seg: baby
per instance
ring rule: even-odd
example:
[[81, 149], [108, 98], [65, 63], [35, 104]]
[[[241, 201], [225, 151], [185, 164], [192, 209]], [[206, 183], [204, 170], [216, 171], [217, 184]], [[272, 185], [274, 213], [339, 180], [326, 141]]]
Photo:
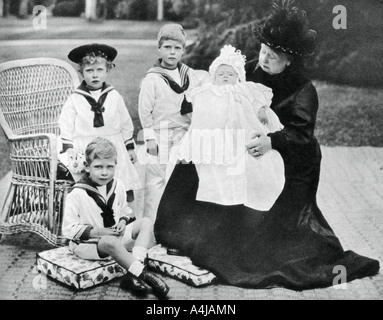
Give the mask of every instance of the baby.
[[284, 167], [282, 158], [277, 151], [271, 150], [259, 157], [255, 158], [249, 155], [246, 150], [246, 142], [252, 139], [255, 131], [266, 133], [280, 130], [282, 126], [277, 116], [269, 107], [271, 103], [272, 91], [263, 85], [245, 81], [245, 57], [232, 46], [226, 45], [221, 50], [220, 56], [210, 65], [209, 72], [213, 81], [193, 90], [187, 98], [193, 103], [193, 116], [190, 128], [182, 143], [178, 159], [188, 162], [192, 161], [196, 166], [199, 178], [199, 187], [196, 200], [212, 202], [224, 205], [236, 205], [243, 204], [251, 208], [262, 211], [269, 210], [283, 189], [284, 183]]

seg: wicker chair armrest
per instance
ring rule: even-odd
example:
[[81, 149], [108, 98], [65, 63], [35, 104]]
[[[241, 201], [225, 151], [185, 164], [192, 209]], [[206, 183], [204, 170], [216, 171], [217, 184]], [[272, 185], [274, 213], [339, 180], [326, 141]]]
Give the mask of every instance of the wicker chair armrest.
[[9, 141], [31, 140], [38, 140], [42, 139], [55, 140], [57, 141], [57, 137], [55, 134], [51, 133], [35, 133], [33, 134], [17, 135], [13, 135], [9, 137]]
[[12, 165], [13, 174], [26, 177], [33, 177], [55, 181], [57, 171], [58, 153], [57, 145], [58, 141], [57, 136], [51, 133], [44, 133], [42, 134], [14, 135], [8, 138], [10, 146], [10, 157]]

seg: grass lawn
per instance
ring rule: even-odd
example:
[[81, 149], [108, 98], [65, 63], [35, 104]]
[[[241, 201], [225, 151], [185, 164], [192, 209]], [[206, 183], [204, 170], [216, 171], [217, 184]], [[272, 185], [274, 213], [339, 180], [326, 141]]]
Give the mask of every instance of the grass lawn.
[[[115, 61], [116, 68], [111, 71], [108, 80], [124, 97], [135, 126], [135, 133], [139, 131], [141, 127], [138, 119], [137, 106], [139, 90], [139, 84], [146, 71], [153, 63], [157, 56], [156, 44], [141, 44], [126, 42], [124, 43], [123, 39], [133, 39], [154, 40], [161, 24], [157, 22], [107, 21], [100, 23], [86, 23], [82, 18], [48, 18], [48, 30], [33, 30], [31, 19], [21, 20], [12, 17], [5, 19], [0, 19], [0, 63], [17, 59], [37, 57], [53, 57], [68, 61], [67, 54], [73, 47], [97, 39], [104, 39], [106, 44], [111, 39], [122, 39], [113, 46], [118, 49], [119, 54]], [[340, 86], [322, 82], [315, 82], [320, 100], [320, 107], [318, 113], [316, 135], [322, 145], [369, 146], [383, 147], [383, 89], [371, 89]], [[7, 142], [1, 131], [0, 136], [0, 177], [10, 170]], [[8, 41], [13, 39], [20, 40], [36, 39], [30, 43], [22, 45], [9, 45]], [[38, 41], [38, 39], [70, 39], [62, 42], [54, 41]], [[187, 31], [188, 35], [195, 36], [195, 30]], [[1, 45], [1, 40], [7, 40], [5, 44]]]
[[[149, 67], [153, 64], [157, 57], [157, 50], [155, 45], [148, 45], [126, 44], [122, 43], [118, 45], [114, 45], [118, 51], [118, 55], [114, 62], [117, 68], [112, 69], [108, 75], [107, 82], [111, 84], [122, 94], [129, 109], [132, 119], [136, 121], [135, 124], [138, 126], [137, 104], [139, 91], [139, 82]], [[73, 64], [67, 57], [67, 53], [76, 46], [87, 43], [89, 41], [80, 41], [73, 43], [67, 43], [65, 42], [52, 44], [48, 43], [35, 43], [25, 46], [5, 46], [0, 49], [0, 63], [11, 60], [39, 57], [49, 57], [61, 59], [67, 61], [76, 69], [76, 64]]]
[[[135, 127], [136, 134], [141, 127], [138, 117], [137, 106], [139, 90], [139, 83], [147, 70], [154, 62], [157, 56], [156, 46], [122, 45], [117, 46], [119, 53], [115, 61], [116, 67], [110, 71], [107, 81], [111, 84], [121, 93], [124, 98]], [[18, 47], [8, 46], [0, 48], [0, 63], [11, 60], [38, 57], [51, 57], [61, 59], [67, 61], [66, 55], [74, 46], [63, 43], [63, 44], [53, 46], [48, 44]], [[2, 164], [0, 168], [0, 178], [9, 170], [8, 152], [2, 130], [0, 136], [0, 156]]]
[[318, 92], [319, 98], [319, 108], [316, 127], [316, 136], [321, 144], [331, 146], [366, 146], [383, 147], [383, 89], [378, 89], [358, 88], [321, 82], [314, 82]]
[[[160, 27], [167, 22], [149, 21], [107, 20], [100, 22], [87, 22], [84, 18], [60, 17], [47, 17], [47, 29], [35, 29], [33, 26], [33, 18], [23, 19], [18, 19], [15, 17], [11, 16], [9, 17], [0, 19], [0, 40], [13, 40], [36, 39], [148, 39], [155, 40]], [[186, 30], [188, 38], [191, 39], [196, 36], [196, 30]]]

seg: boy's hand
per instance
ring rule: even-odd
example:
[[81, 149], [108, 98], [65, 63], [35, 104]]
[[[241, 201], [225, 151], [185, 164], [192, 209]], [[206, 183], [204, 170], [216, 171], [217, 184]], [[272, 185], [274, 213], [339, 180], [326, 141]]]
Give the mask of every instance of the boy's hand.
[[124, 234], [126, 226], [126, 222], [123, 218], [122, 220], [120, 220], [115, 229], [118, 232], [120, 236]]
[[95, 228], [90, 231], [90, 238], [98, 238], [104, 236], [110, 235], [111, 236], [117, 236], [117, 238], [120, 234], [116, 229], [106, 228]]
[[268, 124], [268, 120], [266, 112], [266, 108], [267, 107], [263, 106], [259, 109], [258, 114], [258, 118], [263, 125], [267, 125]]
[[158, 154], [158, 146], [155, 140], [153, 139], [149, 139], [151, 140], [147, 140], [147, 151], [150, 155], [155, 156], [159, 155]]
[[130, 159], [132, 163], [133, 164], [137, 162], [137, 156], [134, 150], [132, 149], [130, 150], [128, 150], [128, 152]]

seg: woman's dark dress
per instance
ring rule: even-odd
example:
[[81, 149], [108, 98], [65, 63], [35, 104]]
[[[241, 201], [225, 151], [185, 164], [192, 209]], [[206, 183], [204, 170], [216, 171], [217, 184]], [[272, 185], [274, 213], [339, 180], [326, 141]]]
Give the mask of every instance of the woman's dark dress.
[[256, 68], [256, 61], [246, 64], [247, 80], [263, 84], [273, 89], [274, 98], [271, 107], [279, 117], [284, 129], [279, 132], [270, 134], [273, 149], [278, 150], [284, 159], [286, 180], [284, 189], [269, 213], [255, 211], [244, 206], [225, 206], [195, 200], [198, 187], [198, 176], [194, 164], [177, 164], [167, 185], [160, 203], [155, 224], [155, 235], [158, 242], [166, 246], [179, 249], [192, 260], [194, 264], [212, 271], [225, 283], [243, 287], [262, 288], [279, 286], [297, 290], [331, 286], [339, 283], [333, 279], [339, 274], [335, 266], [345, 266], [347, 274], [347, 281], [374, 275], [379, 272], [379, 261], [359, 255], [352, 251], [344, 251], [338, 239], [326, 221], [316, 203], [316, 196], [320, 173], [321, 151], [314, 134], [318, 101], [316, 89], [308, 79], [287, 69], [280, 74], [272, 76]]

